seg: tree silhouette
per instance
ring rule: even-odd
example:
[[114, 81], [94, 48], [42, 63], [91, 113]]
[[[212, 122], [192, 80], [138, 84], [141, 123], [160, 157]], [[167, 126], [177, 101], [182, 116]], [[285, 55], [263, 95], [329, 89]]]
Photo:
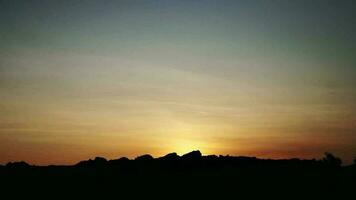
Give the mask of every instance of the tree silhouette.
[[325, 163], [330, 166], [334, 166], [337, 167], [341, 166], [342, 162], [343, 161], [339, 158], [335, 156], [331, 153], [327, 152], [326, 151], [324, 155], [326, 156], [321, 160]]

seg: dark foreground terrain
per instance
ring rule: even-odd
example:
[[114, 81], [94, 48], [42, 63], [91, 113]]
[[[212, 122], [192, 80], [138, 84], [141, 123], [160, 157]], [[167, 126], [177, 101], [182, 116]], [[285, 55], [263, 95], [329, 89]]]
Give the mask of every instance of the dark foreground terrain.
[[269, 160], [250, 157], [214, 156], [202, 156], [199, 151], [194, 151], [182, 156], [172, 153], [160, 158], [154, 158], [149, 155], [144, 155], [132, 160], [125, 158], [110, 160], [98, 157], [93, 160], [82, 161], [72, 166], [33, 166], [23, 162], [9, 163], [5, 166], [0, 166], [1, 193], [2, 197], [12, 197], [7, 199], [16, 199], [16, 197], [40, 197], [48, 199], [59, 197], [63, 199], [69, 198], [75, 195], [82, 198], [92, 197], [120, 199], [131, 199], [135, 197], [148, 198], [159, 198], [166, 199], [179, 198], [186, 199], [192, 197], [199, 199], [203, 198], [228, 199], [244, 199], [248, 197], [281, 197], [285, 199], [289, 199], [294, 197], [306, 199], [312, 198], [319, 199], [326, 198], [345, 199], [355, 199], [356, 193], [356, 164], [348, 166], [341, 166], [341, 160], [328, 153], [322, 160], [302, 160], [298, 159], [278, 160]]

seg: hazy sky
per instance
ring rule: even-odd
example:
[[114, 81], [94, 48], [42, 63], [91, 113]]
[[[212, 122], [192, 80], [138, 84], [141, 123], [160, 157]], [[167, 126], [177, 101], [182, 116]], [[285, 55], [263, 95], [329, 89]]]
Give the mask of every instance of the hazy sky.
[[32, 1], [0, 0], [0, 163], [21, 160], [36, 164], [69, 164], [96, 156], [115, 158], [123, 156], [133, 157], [147, 153], [158, 156], [174, 151], [180, 154], [199, 148], [204, 154], [224, 154], [279, 158], [299, 157], [306, 158], [321, 157], [325, 151], [331, 151], [349, 164], [356, 154], [356, 4], [354, 0], [256, 1], [201, 1], [169, 0], [143, 1]]

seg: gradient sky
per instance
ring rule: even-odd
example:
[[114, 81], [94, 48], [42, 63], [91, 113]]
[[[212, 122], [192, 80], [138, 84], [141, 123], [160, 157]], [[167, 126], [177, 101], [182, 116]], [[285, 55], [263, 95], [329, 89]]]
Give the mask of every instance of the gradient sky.
[[96, 156], [115, 158], [123, 156], [132, 157], [147, 153], [158, 156], [174, 151], [180, 154], [199, 148], [204, 154], [223, 154], [256, 156], [266, 158], [320, 158], [325, 151], [330, 151], [349, 164], [356, 154], [356, 2], [343, 0], [253, 1], [168, 0], [144, 1], [32, 1], [0, 0], [0, 163], [22, 160], [35, 164], [69, 164]]

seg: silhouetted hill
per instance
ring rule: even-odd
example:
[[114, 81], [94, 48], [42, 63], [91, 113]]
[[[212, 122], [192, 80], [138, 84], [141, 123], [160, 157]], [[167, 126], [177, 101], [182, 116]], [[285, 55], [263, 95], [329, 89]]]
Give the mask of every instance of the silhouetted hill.
[[107, 164], [107, 160], [105, 158], [99, 157], [97, 157], [93, 160], [90, 159], [86, 161], [81, 161], [77, 164], [75, 165], [78, 166], [94, 166], [92, 167], [98, 166], [102, 166]]
[[[326, 196], [334, 196], [338, 198], [354, 190], [356, 177], [356, 165], [341, 166], [341, 160], [331, 154], [327, 153], [324, 158], [320, 159], [305, 160], [296, 158], [276, 160], [242, 156], [221, 156], [211, 155], [203, 156], [200, 151], [194, 151], [180, 156], [175, 153], [171, 153], [159, 158], [154, 158], [148, 154], [139, 156], [132, 160], [125, 157], [111, 160], [100, 157], [79, 162], [72, 166], [35, 166], [22, 162], [13, 162], [1, 167], [0, 172], [1, 188], [5, 191], [19, 190], [32, 192], [41, 191], [62, 194], [69, 192], [79, 193], [83, 195], [99, 194], [105, 194], [109, 193], [145, 197], [164, 197], [168, 199], [182, 195], [194, 194], [200, 197], [214, 197], [218, 198], [239, 197], [244, 194], [265, 196], [270, 193], [276, 195], [286, 194], [295, 196], [314, 195], [319, 197]], [[24, 193], [12, 193], [18, 195]]]
[[185, 154], [182, 156], [182, 159], [187, 160], [197, 160], [201, 159], [202, 155], [200, 151], [192, 151], [192, 152]]
[[162, 157], [158, 158], [158, 160], [169, 161], [176, 161], [180, 159], [180, 157], [177, 153], [173, 152], [175, 153], [170, 153]]
[[18, 168], [16, 169], [26, 168], [30, 166], [29, 164], [23, 161], [19, 161], [21, 162], [10, 162], [6, 164], [6, 167], [9, 168]]
[[152, 155], [146, 154], [144, 155], [140, 156], [139, 156], [135, 158], [135, 161], [151, 161], [155, 159], [151, 156]]

